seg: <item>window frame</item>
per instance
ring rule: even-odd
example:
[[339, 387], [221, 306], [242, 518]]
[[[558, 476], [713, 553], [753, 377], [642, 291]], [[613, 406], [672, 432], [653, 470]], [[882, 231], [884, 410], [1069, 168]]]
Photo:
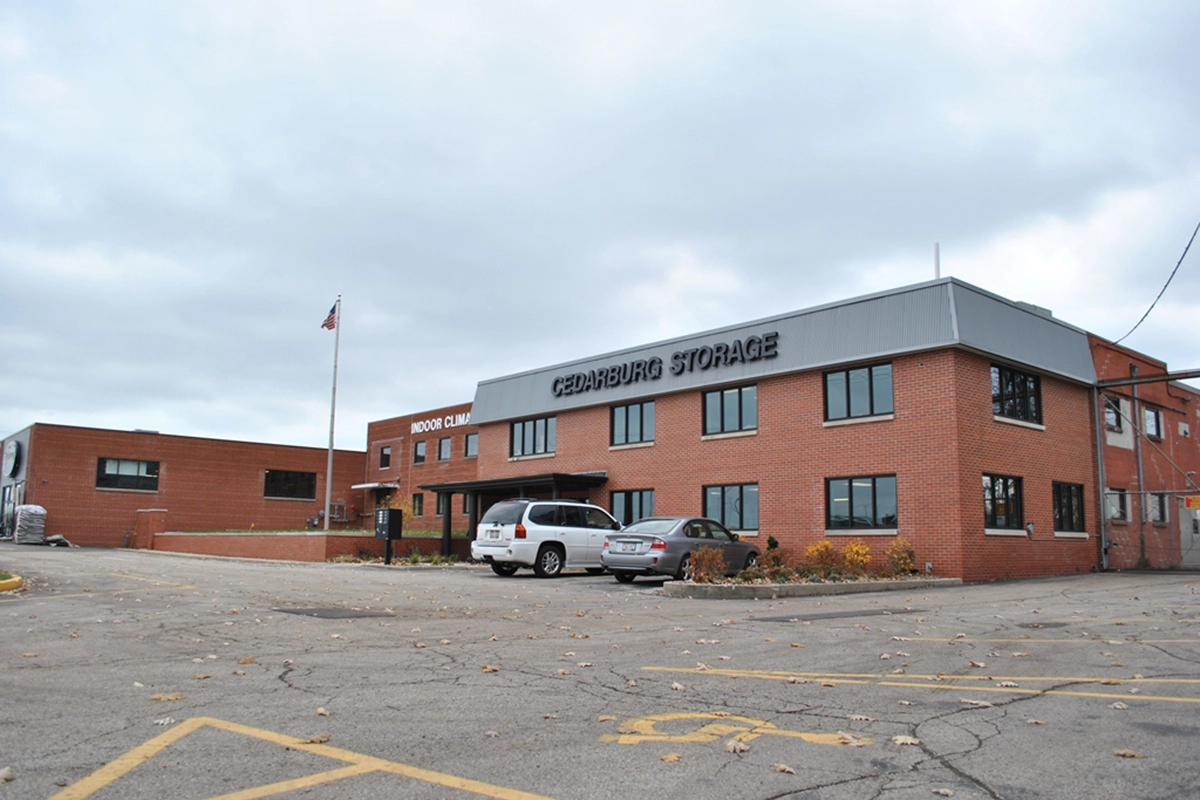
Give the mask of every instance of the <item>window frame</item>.
[[[1142, 405], [1142, 432], [1146, 437], [1160, 442], [1163, 438], [1163, 427], [1162, 414], [1160, 410], [1154, 407], [1147, 405]], [[1149, 430], [1153, 426], [1153, 433]]]
[[[1035, 373], [1022, 371], [1013, 367], [992, 363], [991, 372], [993, 416], [1036, 425], [1043, 425], [1043, 418], [1041, 396], [1041, 376]], [[1014, 391], [1010, 393], [1005, 392], [1005, 374], [1012, 375]], [[1013, 403], [1015, 413], [1009, 413], [1006, 406]], [[1033, 392], [1029, 391], [1029, 381], [1033, 381]], [[1032, 399], [1032, 414], [1030, 403]]]
[[[464, 435], [464, 459], [473, 459], [478, 457], [479, 432], [471, 432]], [[474, 447], [471, 446], [473, 442]]]
[[415, 517], [423, 517], [424, 493], [414, 493], [411, 498], [411, 505], [414, 518]]
[[[1025, 531], [1025, 521], [1023, 497], [1023, 480], [1021, 476], [1004, 475], [993, 473], [983, 473], [983, 505], [985, 530], [1004, 531]], [[1003, 525], [997, 523], [996, 502], [996, 481], [1005, 482], [1005, 504], [1015, 505], [1015, 509], [1004, 513], [1005, 521]], [[991, 504], [991, 511], [988, 510], [989, 500]], [[989, 485], [991, 492], [989, 496]], [[1015, 499], [1010, 495], [1015, 495]]]
[[413, 465], [426, 463], [427, 455], [427, 440], [422, 440], [414, 443], [413, 460]]
[[[264, 474], [264, 484], [263, 495], [264, 499], [307, 500], [311, 501], [316, 499], [317, 491], [317, 472], [290, 470], [277, 470], [265, 469]], [[281, 492], [288, 486], [297, 487], [290, 493], [270, 494], [273, 476], [281, 476], [274, 479]], [[307, 484], [311, 484], [311, 494], [305, 494], [299, 493], [307, 488]], [[300, 485], [301, 478], [306, 485]]]
[[[556, 415], [532, 418], [511, 422], [510, 427], [510, 458], [523, 458], [539, 456], [550, 456], [556, 454]], [[540, 435], [541, 439], [539, 444], [539, 423], [541, 427]], [[528, 444], [529, 452], [525, 451]]]
[[[654, 488], [615, 491], [610, 492], [610, 513], [623, 527], [644, 518], [654, 516]], [[617, 503], [617, 497], [621, 497], [621, 513], [618, 514]], [[635, 512], [635, 507], [641, 511], [640, 516], [632, 516]]]
[[[611, 406], [609, 418], [610, 426], [610, 446], [619, 446], [654, 443], [655, 438], [655, 422], [656, 418], [655, 401], [651, 400]], [[631, 429], [630, 420], [633, 416], [635, 409], [638, 422], [638, 439], [632, 439], [629, 434]], [[622, 433], [623, 441], [618, 441], [618, 428]], [[618, 418], [622, 420], [618, 427]]]
[[1086, 506], [1084, 500], [1084, 485], [1075, 483], [1052, 481], [1053, 526], [1055, 534], [1064, 533], [1086, 533]]
[[1163, 492], [1148, 492], [1145, 494], [1146, 500], [1146, 518], [1148, 522], [1157, 525], [1166, 525], [1170, 523], [1169, 504], [1169, 493]]
[[446, 462], [451, 460], [452, 454], [452, 437], [439, 437], [438, 443], [437, 460], [440, 462]]
[[[746, 482], [731, 484], [707, 484], [702, 486], [701, 502], [702, 516], [716, 521], [729, 530], [747, 533], [755, 536], [761, 529], [761, 501], [760, 486], [758, 482]], [[738, 521], [739, 525], [730, 525], [726, 517], [726, 509], [729, 503], [727, 490], [737, 489], [738, 497], [735, 502], [741, 506], [736, 510], [739, 517]], [[746, 491], [748, 487], [753, 487], [754, 500], [754, 527], [742, 527], [746, 517], [745, 501]], [[720, 516], [716, 516], [709, 513], [709, 492], [715, 489], [721, 490]]]
[[445, 517], [450, 507], [450, 493], [438, 492], [435, 496], [435, 517]]
[[[1123, 417], [1121, 411], [1121, 401], [1119, 397], [1105, 394], [1103, 398], [1104, 419], [1106, 430], [1116, 433], [1123, 433]], [[1110, 416], [1112, 420], [1110, 423]]]
[[[894, 364], [890, 361], [826, 371], [822, 377], [824, 416], [825, 422], [837, 422], [885, 416], [894, 414], [895, 399], [894, 394]], [[866, 394], [868, 409], [866, 413], [853, 413], [853, 386], [850, 374], [865, 371], [867, 380]], [[841, 376], [845, 414], [832, 417], [830, 400], [831, 394], [830, 379]], [[876, 389], [877, 373], [880, 377], [885, 367], [887, 371], [887, 381], [889, 388], [889, 407], [885, 410], [876, 408]]]
[[[825, 479], [825, 524], [827, 532], [853, 531], [859, 533], [874, 531], [890, 533], [898, 530], [898, 482], [896, 473], [882, 473], [884, 474], [853, 476], [838, 476]], [[871, 516], [872, 524], [862, 525], [854, 523], [857, 518], [854, 513], [855, 499], [855, 482], [870, 481]], [[835, 524], [832, 516], [833, 502], [833, 482], [845, 481], [847, 485], [847, 524], [843, 525]], [[892, 481], [892, 498], [895, 504], [893, 521], [890, 525], [880, 519], [878, 482], [882, 479]]]
[[1105, 492], [1105, 513], [1109, 521], [1124, 522], [1129, 522], [1129, 512], [1128, 493], [1126, 489], [1115, 487], [1108, 487]]
[[[702, 395], [701, 412], [702, 436], [718, 436], [724, 434], [739, 434], [758, 430], [758, 383], [753, 383], [704, 391]], [[726, 395], [732, 392], [737, 392], [737, 427], [726, 427], [728, 411], [726, 405]], [[716, 397], [719, 423], [719, 430], [709, 430], [709, 409], [710, 397]], [[753, 424], [747, 424], [746, 404], [745, 397], [748, 391], [753, 392]]]
[[379, 456], [379, 469], [390, 469], [391, 453], [391, 446], [381, 446]]
[[[146, 492], [157, 492], [162, 462], [139, 459], [129, 459], [98, 457], [95, 488], [107, 490]], [[135, 464], [134, 473], [121, 473], [122, 464]], [[112, 473], [107, 471], [109, 462], [116, 462], [118, 472]]]

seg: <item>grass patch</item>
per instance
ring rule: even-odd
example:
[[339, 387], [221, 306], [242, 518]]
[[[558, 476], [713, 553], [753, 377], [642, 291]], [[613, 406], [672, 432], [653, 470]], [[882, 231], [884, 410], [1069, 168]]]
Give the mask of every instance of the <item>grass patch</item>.
[[0, 581], [4, 581], [11, 580], [14, 576], [8, 572], [0, 570]]

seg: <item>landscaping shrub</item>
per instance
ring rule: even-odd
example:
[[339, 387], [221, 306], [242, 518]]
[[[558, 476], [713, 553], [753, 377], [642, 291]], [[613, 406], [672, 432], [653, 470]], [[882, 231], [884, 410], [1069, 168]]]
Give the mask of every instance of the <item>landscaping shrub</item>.
[[846, 543], [843, 550], [843, 559], [848, 571], [857, 575], [865, 573], [870, 561], [870, 547], [860, 539], [853, 539]]
[[692, 553], [690, 568], [690, 579], [697, 583], [713, 583], [721, 581], [724, 577], [726, 566], [723, 552], [719, 549], [710, 547], [701, 547]]
[[843, 564], [843, 556], [833, 545], [829, 540], [822, 540], [806, 548], [805, 557], [807, 564], [816, 574], [822, 580], [841, 571]]
[[885, 553], [888, 573], [896, 576], [912, 574], [915, 570], [915, 553], [909, 542], [902, 537], [898, 536]]
[[791, 565], [791, 557], [788, 551], [768, 546], [768, 550], [761, 556], [755, 565], [738, 573], [737, 580], [746, 583], [765, 581], [777, 583], [786, 583], [793, 580], [795, 572]]

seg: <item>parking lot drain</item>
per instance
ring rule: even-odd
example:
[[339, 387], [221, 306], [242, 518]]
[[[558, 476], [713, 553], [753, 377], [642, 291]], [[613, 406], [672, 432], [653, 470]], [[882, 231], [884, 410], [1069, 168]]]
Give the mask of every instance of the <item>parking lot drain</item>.
[[276, 608], [271, 611], [326, 619], [351, 619], [358, 618], [391, 617], [396, 615], [387, 612], [339, 607], [327, 607], [323, 608]]
[[837, 619], [849, 619], [876, 616], [912, 614], [926, 613], [922, 609], [902, 608], [892, 608], [890, 609], [877, 609], [861, 611], [827, 612], [823, 613], [770, 617], [755, 617], [754, 620], [768, 622], [804, 622]]

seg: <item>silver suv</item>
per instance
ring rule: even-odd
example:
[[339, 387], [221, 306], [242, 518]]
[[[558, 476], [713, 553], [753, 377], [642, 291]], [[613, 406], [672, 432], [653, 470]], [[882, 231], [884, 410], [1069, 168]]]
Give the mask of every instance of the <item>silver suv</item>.
[[512, 576], [520, 567], [531, 567], [539, 577], [557, 577], [564, 567], [581, 567], [593, 574], [602, 574], [601, 555], [606, 534], [620, 530], [621, 525], [604, 510], [585, 501], [514, 499], [499, 502], [489, 508], [480, 520], [471, 549], [472, 558], [489, 562], [494, 572], [502, 576]]

